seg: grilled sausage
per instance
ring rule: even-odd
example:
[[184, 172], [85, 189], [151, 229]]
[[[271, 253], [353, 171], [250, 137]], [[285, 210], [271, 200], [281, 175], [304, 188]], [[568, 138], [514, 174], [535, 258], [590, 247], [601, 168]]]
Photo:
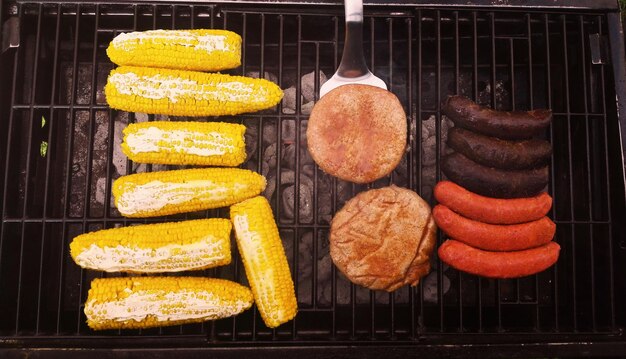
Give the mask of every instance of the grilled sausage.
[[507, 199], [499, 199], [487, 197], [471, 192], [460, 186], [450, 181], [441, 181], [434, 187], [434, 195], [438, 202], [446, 206], [455, 212], [460, 214], [465, 217], [481, 222], [493, 224], [512, 224], [530, 222], [541, 218], [547, 214], [552, 205], [552, 198], [546, 192], [542, 192], [537, 196], [525, 198]]
[[466, 218], [456, 213], [447, 207], [440, 204], [433, 209], [433, 216], [438, 227], [442, 230], [452, 239], [460, 241], [477, 248], [492, 251], [514, 251], [528, 249], [543, 245], [551, 241], [554, 236], [556, 225], [547, 217], [530, 222], [520, 224], [502, 225], [483, 223]]
[[449, 147], [462, 154], [474, 161], [485, 166], [493, 167], [503, 169], [525, 169], [534, 168], [548, 164], [552, 151], [551, 145], [548, 141], [532, 139], [531, 140], [511, 141], [502, 140], [495, 137], [487, 136], [457, 127], [454, 127], [449, 130], [447, 143]]
[[478, 194], [489, 197], [504, 198], [512, 198], [531, 197], [536, 195], [544, 189], [548, 183], [549, 175], [549, 171], [548, 166], [527, 170], [503, 170], [485, 166], [478, 164], [459, 153], [454, 153], [444, 158], [441, 169], [450, 180], [467, 189]]
[[550, 124], [552, 117], [552, 110], [540, 109], [523, 112], [519, 111], [508, 112], [495, 110], [485, 107], [479, 105], [467, 98], [462, 96], [449, 96], [444, 102], [442, 108], [442, 112], [458, 126], [470, 130], [486, 135], [508, 140], [517, 140], [528, 139], [538, 134]]
[[452, 240], [447, 240], [439, 247], [438, 252], [439, 257], [442, 261], [459, 270], [484, 277], [495, 278], [515, 278], [522, 277], [538, 273], [550, 267], [557, 261], [559, 256], [560, 246], [554, 242], [550, 242], [540, 247], [521, 251], [507, 252], [490, 252], [477, 249], [458, 241]]

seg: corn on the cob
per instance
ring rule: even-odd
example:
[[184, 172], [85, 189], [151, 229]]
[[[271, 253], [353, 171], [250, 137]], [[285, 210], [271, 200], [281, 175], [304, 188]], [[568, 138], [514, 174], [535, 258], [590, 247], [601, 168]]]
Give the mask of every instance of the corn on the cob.
[[235, 168], [204, 168], [154, 172], [134, 174], [120, 177], [114, 182], [112, 191], [115, 198], [115, 205], [121, 214], [128, 217], [150, 217], [203, 210], [227, 206], [257, 195], [265, 189], [266, 181], [262, 175], [248, 170]]
[[297, 302], [294, 290], [294, 286], [291, 276], [289, 266], [274, 218], [268, 201], [264, 197], [258, 196], [231, 206], [230, 213], [236, 234], [237, 244], [258, 309], [266, 325], [271, 328], [275, 327], [292, 319], [297, 314]]
[[111, 278], [93, 279], [84, 308], [88, 326], [95, 330], [143, 328], [198, 322], [228, 317], [241, 313], [252, 305], [253, 299], [249, 289], [237, 283], [221, 279], [197, 277], [119, 277]]
[[74, 238], [70, 245], [71, 256], [78, 265], [84, 268], [112, 272], [119, 271], [126, 272], [176, 272], [188, 270], [199, 270], [229, 264], [231, 260], [230, 241], [230, 234], [232, 226], [229, 220], [218, 218], [133, 226], [109, 229], [83, 234]]
[[127, 65], [202, 71], [216, 71], [238, 67], [241, 63], [241, 37], [236, 33], [224, 30], [197, 29], [199, 30], [153, 30], [140, 32], [122, 33], [114, 38], [107, 49], [107, 54], [112, 62], [118, 65]]
[[275, 106], [282, 98], [283, 94], [281, 89], [275, 84], [267, 80], [213, 73], [207, 73], [188, 71], [139, 67], [123, 66], [111, 71], [105, 87], [106, 98], [110, 107], [126, 111], [182, 116], [209, 116], [232, 115], [262, 110]]
[[246, 157], [244, 137], [245, 126], [238, 124], [215, 122], [183, 122], [156, 121], [129, 124], [124, 130], [124, 140], [121, 146], [123, 151], [133, 162], [181, 165], [203, 165], [236, 166], [242, 163]]

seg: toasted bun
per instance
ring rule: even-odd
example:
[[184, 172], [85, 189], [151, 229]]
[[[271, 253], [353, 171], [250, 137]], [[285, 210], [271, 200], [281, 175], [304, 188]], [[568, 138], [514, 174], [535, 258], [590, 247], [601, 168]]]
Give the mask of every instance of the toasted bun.
[[402, 106], [394, 93], [373, 86], [352, 84], [341, 86], [329, 92], [316, 103], [309, 118], [307, 133], [307, 143], [310, 154], [323, 171], [344, 180], [359, 183], [368, 183], [387, 175], [398, 165], [406, 149], [407, 125], [406, 115]]
[[348, 201], [332, 220], [330, 235], [330, 252], [333, 262], [348, 279], [355, 283], [374, 290], [385, 290], [390, 292], [406, 284], [415, 285], [430, 271], [429, 259], [436, 241], [436, 225], [432, 217], [430, 206], [418, 195], [413, 191], [393, 186], [363, 192]]

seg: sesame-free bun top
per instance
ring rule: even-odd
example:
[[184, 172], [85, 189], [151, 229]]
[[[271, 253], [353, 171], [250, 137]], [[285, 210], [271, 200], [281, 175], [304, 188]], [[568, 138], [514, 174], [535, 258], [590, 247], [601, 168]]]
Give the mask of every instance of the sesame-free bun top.
[[431, 213], [430, 206], [416, 193], [410, 190], [392, 185], [392, 186], [362, 192], [347, 202], [343, 208], [337, 212], [332, 220], [329, 239], [331, 258], [340, 271], [353, 283], [375, 290], [393, 291], [407, 284], [416, 285], [430, 270], [430, 259], [436, 240], [436, 225]]
[[324, 96], [315, 104], [308, 121], [307, 136], [308, 149], [313, 159], [323, 171], [344, 180], [357, 183], [366, 183], [374, 181], [389, 174], [399, 163], [406, 149], [407, 125], [406, 115], [400, 101], [393, 93], [374, 86], [355, 84], [350, 84], [335, 88]]

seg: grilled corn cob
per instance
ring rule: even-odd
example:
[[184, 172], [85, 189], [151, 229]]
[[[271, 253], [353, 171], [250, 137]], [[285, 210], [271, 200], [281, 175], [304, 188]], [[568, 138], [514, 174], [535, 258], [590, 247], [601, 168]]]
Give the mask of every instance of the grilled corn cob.
[[291, 276], [289, 266], [274, 218], [268, 201], [264, 197], [258, 196], [231, 206], [230, 214], [235, 230], [238, 247], [255, 300], [256, 304], [265, 323], [268, 327], [273, 328], [294, 318], [297, 312], [297, 302], [294, 290], [294, 286]]
[[232, 115], [262, 110], [275, 106], [281, 100], [283, 95], [282, 91], [276, 84], [264, 79], [259, 79], [215, 73], [207, 73], [188, 71], [139, 67], [123, 66], [111, 71], [105, 87], [106, 98], [110, 107], [126, 111], [183, 116], [209, 116]]
[[107, 49], [107, 54], [112, 62], [118, 65], [127, 65], [202, 71], [216, 71], [238, 67], [241, 63], [241, 37], [236, 33], [225, 30], [217, 30], [200, 29], [196, 30], [155, 30], [139, 32], [123, 33], [114, 38]]
[[204, 168], [154, 172], [134, 174], [120, 177], [114, 182], [112, 191], [115, 198], [115, 205], [121, 214], [128, 217], [151, 217], [179, 213], [189, 212], [227, 206], [257, 195], [264, 190], [266, 183], [265, 179], [262, 175], [248, 170], [235, 168]]
[[143, 328], [198, 322], [228, 317], [241, 313], [252, 305], [253, 299], [249, 289], [239, 284], [222, 279], [195, 277], [118, 277], [112, 278], [93, 279], [84, 308], [88, 326], [95, 330]]
[[246, 157], [244, 135], [246, 129], [244, 125], [237, 124], [213, 122], [182, 122], [156, 121], [129, 124], [124, 130], [124, 140], [121, 146], [123, 151], [132, 161], [144, 163], [170, 164], [177, 165], [205, 165], [236, 166], [242, 163]]
[[85, 268], [110, 272], [120, 271], [125, 272], [175, 272], [189, 270], [197, 270], [229, 264], [231, 260], [230, 243], [230, 234], [232, 226], [229, 220], [217, 218], [169, 223], [163, 223], [108, 229], [80, 235], [74, 238], [70, 245], [71, 256], [78, 265]]

